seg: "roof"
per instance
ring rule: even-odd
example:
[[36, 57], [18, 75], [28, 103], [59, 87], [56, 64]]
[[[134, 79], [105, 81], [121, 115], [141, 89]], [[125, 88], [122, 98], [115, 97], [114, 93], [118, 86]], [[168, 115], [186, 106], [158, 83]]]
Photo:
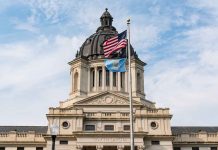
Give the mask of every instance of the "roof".
[[214, 132], [218, 132], [218, 126], [213, 126], [215, 127], [211, 126], [173, 126], [172, 128], [171, 126], [172, 133], [173, 135], [185, 133], [191, 133], [206, 132], [210, 133]]
[[[173, 135], [185, 133], [196, 133], [204, 131], [210, 133], [214, 132], [218, 132], [218, 126], [214, 127], [204, 126], [173, 126], [172, 128], [171, 126], [172, 133]], [[0, 126], [0, 132], [6, 132], [13, 131], [22, 132], [35, 131], [37, 133], [46, 133], [48, 128], [47, 126]]]
[[47, 126], [0, 126], [0, 132], [6, 132], [13, 131], [22, 132], [35, 131], [35, 133], [46, 133], [48, 128]]

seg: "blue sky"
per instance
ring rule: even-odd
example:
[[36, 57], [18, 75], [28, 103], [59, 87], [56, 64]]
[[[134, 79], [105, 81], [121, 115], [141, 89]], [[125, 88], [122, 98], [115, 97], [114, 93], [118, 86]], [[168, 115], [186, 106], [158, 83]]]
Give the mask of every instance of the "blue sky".
[[172, 125], [218, 125], [218, 120], [215, 116], [218, 112], [218, 41], [218, 0], [192, 0], [188, 1], [180, 0], [175, 1], [171, 0], [139, 0], [131, 1], [125, 0], [115, 1], [107, 0], [103, 1], [99, 0], [85, 0], [81, 1], [67, 0], [19, 0], [15, 1], [11, 0], [6, 1], [0, 0], [0, 88], [1, 114], [0, 125], [46, 125], [47, 123], [45, 114], [48, 112], [48, 107], [57, 106], [59, 102], [67, 99], [69, 94], [70, 80], [68, 62], [74, 58], [76, 52], [87, 37], [94, 33], [100, 24], [99, 19], [106, 7], [114, 18], [113, 24], [119, 32], [126, 29], [126, 20], [131, 17], [131, 42], [138, 54], [140, 58], [148, 64], [145, 68], [145, 90], [147, 99], [155, 101], [158, 107], [169, 107], [173, 116]]

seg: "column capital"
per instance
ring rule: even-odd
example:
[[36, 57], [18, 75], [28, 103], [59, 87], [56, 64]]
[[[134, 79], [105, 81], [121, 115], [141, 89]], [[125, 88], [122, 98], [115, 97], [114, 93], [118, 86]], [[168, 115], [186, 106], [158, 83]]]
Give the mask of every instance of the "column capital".
[[96, 145], [96, 150], [102, 150], [103, 149], [103, 145]]

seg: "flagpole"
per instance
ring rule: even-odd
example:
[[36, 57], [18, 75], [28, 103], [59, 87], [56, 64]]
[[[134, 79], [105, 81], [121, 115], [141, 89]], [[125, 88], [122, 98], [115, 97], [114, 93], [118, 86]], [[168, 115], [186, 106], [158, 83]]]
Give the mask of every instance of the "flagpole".
[[130, 41], [130, 19], [127, 20], [128, 34], [128, 71], [129, 69], [128, 78], [129, 84], [128, 88], [129, 94], [129, 102], [130, 108], [129, 106], [130, 112], [130, 138], [131, 150], [134, 150], [134, 131], [133, 116], [133, 111], [132, 96], [132, 84], [131, 77], [132, 79], [131, 74], [131, 56]]

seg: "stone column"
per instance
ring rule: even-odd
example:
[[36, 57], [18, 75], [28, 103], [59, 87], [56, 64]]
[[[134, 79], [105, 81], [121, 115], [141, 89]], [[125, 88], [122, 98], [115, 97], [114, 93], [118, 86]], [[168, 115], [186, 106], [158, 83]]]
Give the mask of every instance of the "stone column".
[[138, 147], [137, 145], [137, 150], [145, 150], [145, 146], [143, 145], [139, 145]]
[[118, 145], [117, 148], [117, 150], [123, 150], [124, 148], [124, 146], [122, 145]]
[[104, 91], [106, 86], [105, 81], [106, 83], [106, 71], [104, 66], [102, 66], [102, 91]]
[[128, 92], [128, 71], [126, 71], [125, 74], [125, 85], [124, 83], [125, 88], [125, 92]]
[[118, 84], [117, 82], [118, 91], [121, 91], [121, 76], [120, 78], [121, 74], [119, 71], [117, 75], [118, 77]]
[[96, 148], [96, 150], [102, 150], [103, 149], [103, 145], [97, 145]]
[[95, 75], [94, 80], [95, 78], [94, 85], [94, 90], [96, 93], [97, 89], [97, 66], [94, 67], [95, 73]]
[[90, 67], [88, 67], [88, 83], [87, 87], [88, 85], [87, 89], [88, 87], [87, 91], [89, 94], [91, 86], [90, 83], [90, 76], [91, 72], [90, 71]]
[[99, 91], [99, 71], [97, 66], [96, 79], [96, 91]]

